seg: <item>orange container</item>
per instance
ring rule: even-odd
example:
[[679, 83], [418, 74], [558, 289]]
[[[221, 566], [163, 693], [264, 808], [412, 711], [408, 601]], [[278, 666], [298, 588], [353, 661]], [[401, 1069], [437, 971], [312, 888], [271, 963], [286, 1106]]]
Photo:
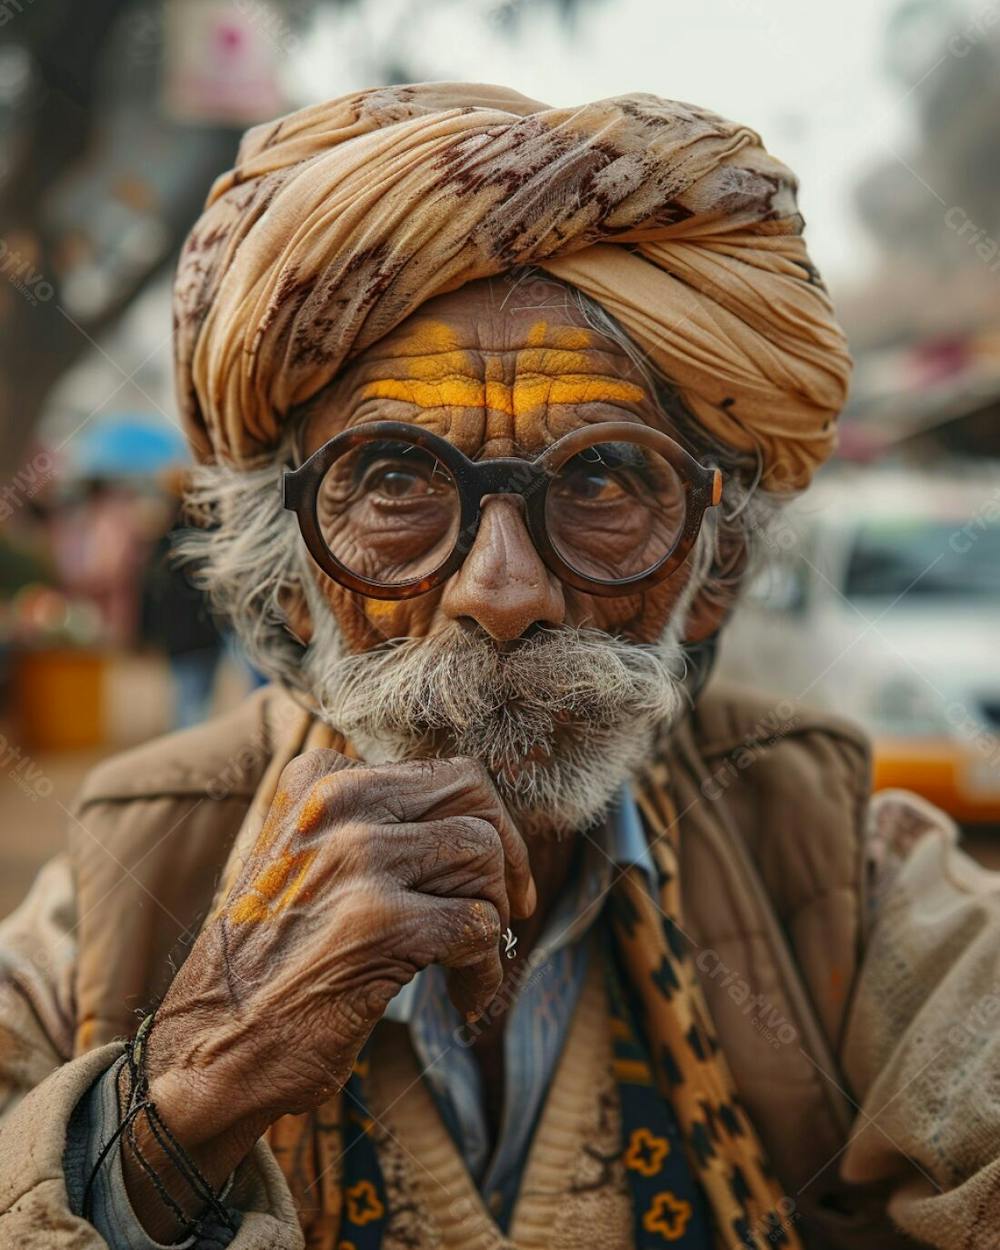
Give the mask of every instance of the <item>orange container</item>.
[[107, 660], [102, 652], [80, 648], [25, 649], [12, 657], [12, 708], [18, 740], [27, 748], [37, 750], [63, 750], [100, 746], [105, 738], [104, 680]]

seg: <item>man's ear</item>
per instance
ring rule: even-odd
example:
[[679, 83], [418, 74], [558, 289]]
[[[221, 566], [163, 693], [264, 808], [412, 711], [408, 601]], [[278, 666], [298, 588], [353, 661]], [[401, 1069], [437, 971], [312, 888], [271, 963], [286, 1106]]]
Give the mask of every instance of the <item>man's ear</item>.
[[282, 586], [278, 593], [278, 599], [286, 619], [286, 627], [293, 636], [304, 645], [308, 645], [313, 636], [313, 622], [300, 585]]
[[703, 585], [699, 589], [689, 610], [685, 628], [685, 641], [692, 643], [702, 641], [720, 630], [733, 609], [748, 562], [748, 551], [743, 535], [723, 532], [719, 536], [716, 553]]
[[684, 641], [688, 643], [701, 642], [719, 630], [729, 614], [731, 600], [724, 602], [723, 597], [709, 587], [703, 587], [698, 593], [689, 610], [684, 633]]

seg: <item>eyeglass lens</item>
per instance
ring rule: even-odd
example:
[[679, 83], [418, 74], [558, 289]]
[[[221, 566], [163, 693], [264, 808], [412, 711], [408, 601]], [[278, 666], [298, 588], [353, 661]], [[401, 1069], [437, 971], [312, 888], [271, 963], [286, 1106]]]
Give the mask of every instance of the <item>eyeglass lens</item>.
[[588, 447], [569, 460], [555, 475], [546, 494], [545, 518], [548, 535], [559, 556], [576, 572], [594, 581], [614, 581], [648, 572], [674, 547], [683, 530], [686, 511], [684, 485], [671, 464], [656, 451], [633, 442], [614, 442]]

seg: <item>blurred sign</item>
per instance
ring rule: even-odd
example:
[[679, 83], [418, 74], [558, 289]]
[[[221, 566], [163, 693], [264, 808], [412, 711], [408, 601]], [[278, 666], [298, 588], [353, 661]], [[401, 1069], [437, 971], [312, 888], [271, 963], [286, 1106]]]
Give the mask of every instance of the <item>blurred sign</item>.
[[266, 0], [174, 0], [165, 7], [166, 35], [164, 85], [166, 110], [175, 120], [216, 125], [247, 125], [274, 117], [292, 107], [281, 84], [281, 69], [296, 41], [278, 6]]

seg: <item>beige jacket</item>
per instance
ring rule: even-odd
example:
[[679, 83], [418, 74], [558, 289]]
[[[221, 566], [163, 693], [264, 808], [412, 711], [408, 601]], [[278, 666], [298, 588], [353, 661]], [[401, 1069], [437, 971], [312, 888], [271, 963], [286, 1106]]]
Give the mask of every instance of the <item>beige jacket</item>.
[[[945, 816], [910, 795], [887, 794], [870, 804], [867, 747], [852, 728], [794, 707], [716, 691], [657, 748], [673, 779], [680, 820], [687, 927], [701, 944], [695, 959], [737, 1086], [785, 1188], [799, 1235], [812, 1250], [886, 1250], [915, 1244], [894, 1229], [886, 1210], [911, 1237], [944, 1250], [987, 1250], [1000, 1240], [1000, 888], [954, 846], [955, 831]], [[95, 1250], [105, 1242], [68, 1209], [61, 1159], [68, 1116], [85, 1089], [121, 1052], [116, 1039], [133, 1030], [137, 1012], [163, 991], [199, 926], [216, 880], [290, 705], [286, 696], [267, 688], [225, 717], [120, 755], [93, 771], [78, 800], [66, 853], [47, 864], [27, 900], [0, 928], [0, 1247]], [[261, 1142], [239, 1171], [236, 1199], [247, 1213], [233, 1250], [295, 1250], [303, 1244], [287, 1187], [268, 1146]], [[867, 897], [874, 851], [890, 865], [899, 847], [912, 848], [897, 868], [873, 878], [888, 885], [871, 927]]]

